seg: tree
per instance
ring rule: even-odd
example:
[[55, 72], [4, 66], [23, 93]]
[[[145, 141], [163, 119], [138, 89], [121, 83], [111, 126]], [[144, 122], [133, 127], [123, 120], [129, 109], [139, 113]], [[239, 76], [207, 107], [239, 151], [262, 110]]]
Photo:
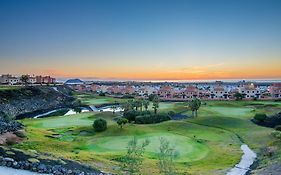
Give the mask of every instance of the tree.
[[191, 102], [190, 100], [189, 106], [192, 111], [192, 116], [195, 117], [193, 116], [197, 117], [197, 112], [201, 105], [201, 101], [198, 99], [197, 98], [193, 99]]
[[136, 110], [137, 112], [139, 108], [142, 108], [142, 104], [140, 100], [134, 100], [134, 102], [133, 103]]
[[133, 101], [127, 101], [127, 102], [122, 104], [122, 106], [124, 110], [124, 112], [128, 111], [133, 109], [132, 102]]
[[234, 95], [235, 98], [238, 102], [238, 100], [242, 100], [244, 97], [244, 95], [238, 92], [237, 91]]
[[130, 174], [134, 174], [139, 172], [143, 162], [143, 157], [145, 150], [145, 149], [149, 144], [150, 143], [147, 139], [139, 145], [138, 146], [138, 141], [136, 137], [132, 137], [134, 138], [128, 142], [127, 153], [124, 158], [123, 161], [122, 169], [129, 172]]
[[157, 114], [157, 110], [159, 107], [159, 98], [157, 97], [156, 96], [153, 100], [153, 104], [152, 108], [154, 109], [154, 113]]
[[138, 102], [136, 100], [132, 100], [134, 101], [131, 101], [132, 107], [135, 108], [136, 111], [138, 111]]
[[158, 164], [160, 173], [162, 173], [165, 175], [175, 175], [176, 173], [174, 162], [174, 160], [177, 156], [177, 154], [174, 148], [172, 148], [169, 142], [169, 141], [162, 137], [160, 139], [160, 144], [158, 156], [158, 160], [159, 160]]
[[155, 94], [150, 94], [148, 97], [149, 101], [153, 101], [155, 97], [156, 99], [157, 97], [157, 95]]
[[115, 114], [117, 107], [118, 106], [114, 105], [110, 108], [112, 108], [112, 113]]
[[117, 107], [117, 103], [118, 105], [117, 101], [115, 101], [113, 106], [111, 107], [112, 109], [113, 114], [115, 114]]
[[138, 104], [140, 108], [140, 111], [143, 111], [143, 107], [144, 99], [142, 99], [142, 98], [138, 100]]
[[121, 129], [122, 129], [124, 125], [128, 123], [128, 119], [121, 117], [117, 120], [117, 123]]
[[147, 112], [150, 102], [148, 100], [144, 100], [143, 103], [145, 109]]
[[20, 79], [24, 85], [27, 85], [28, 84], [29, 76], [27, 75], [22, 75]]
[[263, 122], [267, 119], [267, 115], [265, 114], [255, 114], [254, 119], [259, 122]]
[[123, 113], [123, 117], [129, 120], [129, 122], [135, 121], [136, 116], [140, 115], [139, 114], [138, 111], [134, 110], [128, 110], [130, 111], [126, 111]]
[[73, 109], [75, 111], [73, 112], [80, 113], [82, 112], [82, 109], [78, 107], [77, 107]]
[[114, 101], [114, 103], [111, 107], [113, 115], [114, 114], [115, 114], [117, 107], [117, 103], [118, 105], [117, 101]]
[[101, 118], [99, 118], [95, 120], [93, 124], [94, 130], [97, 132], [101, 132], [106, 130], [107, 128], [107, 121]]

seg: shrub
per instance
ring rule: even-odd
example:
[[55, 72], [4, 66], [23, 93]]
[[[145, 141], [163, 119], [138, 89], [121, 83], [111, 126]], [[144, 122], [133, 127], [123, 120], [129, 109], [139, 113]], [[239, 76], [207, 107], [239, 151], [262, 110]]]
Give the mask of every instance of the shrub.
[[123, 95], [122, 98], [125, 99], [133, 99], [134, 97], [134, 95], [133, 95], [125, 94], [127, 95]]
[[101, 132], [106, 130], [107, 128], [107, 121], [101, 118], [97, 119], [96, 119], [93, 124], [94, 130], [97, 132]]
[[157, 95], [155, 94], [150, 94], [148, 97], [149, 101], [153, 101], [156, 97], [157, 99]]
[[136, 119], [136, 123], [139, 124], [146, 124], [159, 123], [161, 122], [170, 120], [170, 117], [166, 114], [158, 114], [154, 115], [149, 115], [137, 116]]
[[123, 117], [124, 115], [124, 119], [125, 118], [130, 122], [135, 121], [136, 120], [136, 116], [140, 115], [139, 114], [139, 112], [135, 110], [131, 110], [124, 112]]
[[18, 130], [14, 132], [15, 135], [21, 138], [25, 138], [26, 136], [24, 130]]
[[123, 128], [124, 125], [128, 123], [128, 120], [125, 118], [120, 118], [117, 120], [117, 124], [121, 127], [119, 128]]
[[274, 128], [278, 131], [281, 131], [281, 125], [278, 125]]
[[173, 111], [169, 111], [168, 114], [168, 116], [172, 117], [173, 116], [177, 114]]
[[127, 153], [122, 160], [123, 163], [122, 168], [124, 171], [128, 171], [130, 175], [131, 174], [139, 174], [144, 159], [143, 158], [146, 147], [148, 146], [150, 142], [146, 138], [140, 145], [136, 137], [132, 137], [134, 138], [128, 142], [127, 151]]
[[281, 140], [281, 132], [279, 131], [273, 131], [272, 134], [274, 137], [280, 140]]
[[255, 120], [259, 122], [263, 122], [267, 119], [267, 115], [265, 114], [256, 114], [254, 117]]
[[136, 119], [136, 123], [139, 124], [148, 124], [153, 123], [153, 120], [151, 115], [144, 115], [142, 116], [137, 116]]
[[99, 96], [105, 96], [105, 93], [101, 92], [100, 91]]

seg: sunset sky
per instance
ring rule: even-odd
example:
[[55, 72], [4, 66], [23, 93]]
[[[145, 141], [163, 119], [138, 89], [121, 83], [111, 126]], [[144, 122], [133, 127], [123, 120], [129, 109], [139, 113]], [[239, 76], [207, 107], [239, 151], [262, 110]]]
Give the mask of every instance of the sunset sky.
[[15, 74], [35, 74], [50, 75], [60, 78], [70, 78], [74, 77], [83, 78], [118, 80], [184, 80], [217, 79], [281, 79], [281, 0], [275, 0], [0, 0], [0, 74], [6, 73]]

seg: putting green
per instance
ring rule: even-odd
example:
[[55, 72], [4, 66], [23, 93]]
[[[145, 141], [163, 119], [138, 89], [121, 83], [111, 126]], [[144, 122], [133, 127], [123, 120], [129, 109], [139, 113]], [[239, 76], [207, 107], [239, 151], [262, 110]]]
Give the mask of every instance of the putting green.
[[[178, 155], [176, 159], [177, 162], [187, 162], [199, 160], [204, 158], [209, 153], [209, 148], [205, 145], [198, 142], [192, 138], [187, 137], [175, 134], [165, 133], [155, 133], [151, 134], [146, 134], [137, 136], [138, 142], [140, 144], [146, 139], [148, 139], [150, 143], [147, 147], [146, 152], [146, 156], [150, 158], [156, 158], [159, 150], [160, 138], [162, 137], [168, 140], [171, 144], [171, 145], [175, 150]], [[132, 136], [116, 136], [112, 137], [110, 136], [108, 137], [104, 137], [97, 139], [90, 140], [88, 143], [83, 149], [86, 150], [96, 151], [100, 153], [122, 154], [126, 151], [127, 147], [127, 143], [134, 137]]]
[[87, 104], [94, 105], [104, 104], [112, 102], [111, 101], [107, 99], [93, 99], [95, 98], [91, 99], [85, 100], [83, 101]]
[[222, 116], [239, 117], [243, 117], [248, 115], [252, 110], [251, 108], [243, 107], [210, 107], [210, 106], [206, 108], [203, 109], [207, 109], [207, 110], [215, 112], [221, 115]]

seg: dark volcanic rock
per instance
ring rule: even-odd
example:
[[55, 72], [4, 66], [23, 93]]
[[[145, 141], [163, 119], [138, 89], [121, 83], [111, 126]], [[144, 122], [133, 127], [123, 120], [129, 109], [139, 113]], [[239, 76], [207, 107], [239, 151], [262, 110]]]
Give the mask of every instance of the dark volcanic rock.
[[36, 111], [43, 110], [53, 109], [57, 108], [73, 106], [76, 99], [71, 96], [72, 90], [65, 86], [58, 86], [54, 87], [44, 86], [35, 86], [33, 87], [23, 87], [19, 89], [15, 89], [0, 91], [0, 118], [5, 118], [6, 116], [13, 117], [23, 114]]

